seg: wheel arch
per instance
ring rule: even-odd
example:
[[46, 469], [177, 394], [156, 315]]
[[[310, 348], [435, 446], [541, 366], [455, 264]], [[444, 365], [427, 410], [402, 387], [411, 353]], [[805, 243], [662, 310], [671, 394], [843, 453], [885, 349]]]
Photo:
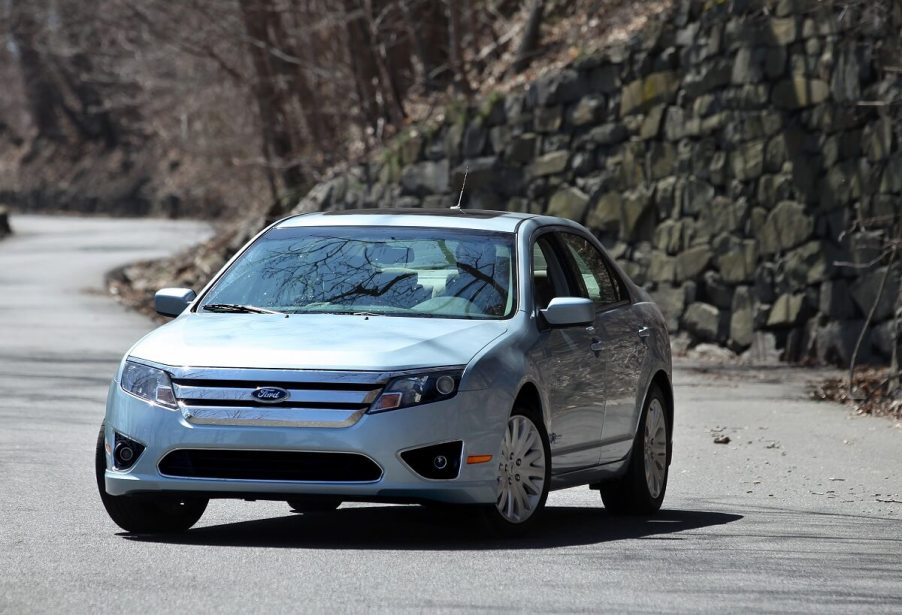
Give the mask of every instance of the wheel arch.
[[530, 409], [536, 414], [536, 418], [540, 418], [547, 428], [548, 426], [548, 418], [546, 415], [544, 405], [538, 388], [532, 381], [526, 381], [521, 386], [514, 400], [514, 407], [521, 406]]

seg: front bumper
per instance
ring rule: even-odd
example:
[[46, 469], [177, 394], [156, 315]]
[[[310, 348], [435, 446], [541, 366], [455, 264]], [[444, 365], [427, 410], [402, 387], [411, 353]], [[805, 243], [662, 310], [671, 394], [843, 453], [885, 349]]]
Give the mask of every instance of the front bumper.
[[[499, 391], [461, 391], [454, 398], [441, 402], [364, 416], [355, 425], [340, 428], [209, 425], [188, 423], [179, 411], [167, 410], [124, 393], [114, 380], [110, 388], [106, 416], [107, 469], [105, 473], [106, 492], [115, 496], [139, 494], [186, 492], [221, 497], [277, 499], [281, 496], [316, 495], [341, 496], [349, 500], [404, 501], [428, 500], [462, 504], [491, 503], [495, 501], [497, 460], [502, 437], [512, 400]], [[180, 449], [330, 452], [355, 453], [369, 457], [382, 469], [381, 478], [371, 482], [312, 482], [169, 477], [160, 472], [159, 463], [168, 453]], [[455, 440], [463, 441], [461, 470], [457, 478], [444, 480], [427, 479], [419, 475], [401, 459], [400, 453], [407, 450]], [[127, 471], [112, 470], [110, 454], [115, 431], [147, 447]], [[493, 462], [469, 465], [465, 461], [468, 455], [493, 455]]]

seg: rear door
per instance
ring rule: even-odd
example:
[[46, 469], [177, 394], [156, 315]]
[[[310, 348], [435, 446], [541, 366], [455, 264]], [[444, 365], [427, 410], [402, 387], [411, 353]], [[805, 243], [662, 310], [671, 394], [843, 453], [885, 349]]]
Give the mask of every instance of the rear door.
[[587, 238], [574, 233], [562, 232], [560, 236], [572, 269], [576, 272], [580, 295], [592, 299], [596, 306], [596, 316], [593, 340], [593, 346], [604, 365], [604, 382], [605, 414], [600, 461], [605, 464], [623, 458], [630, 450], [638, 417], [636, 403], [638, 387], [646, 350], [641, 318], [631, 302], [625, 285], [604, 254]]

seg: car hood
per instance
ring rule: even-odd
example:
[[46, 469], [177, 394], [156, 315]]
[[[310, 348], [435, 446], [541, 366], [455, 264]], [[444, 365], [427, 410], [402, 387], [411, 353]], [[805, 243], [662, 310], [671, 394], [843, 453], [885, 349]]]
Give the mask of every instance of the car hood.
[[359, 370], [390, 371], [428, 367], [466, 364], [484, 347], [507, 330], [507, 321], [340, 315], [293, 315], [289, 316], [258, 314], [192, 314], [184, 315], [152, 332], [133, 347], [129, 356], [171, 366], [279, 369]]

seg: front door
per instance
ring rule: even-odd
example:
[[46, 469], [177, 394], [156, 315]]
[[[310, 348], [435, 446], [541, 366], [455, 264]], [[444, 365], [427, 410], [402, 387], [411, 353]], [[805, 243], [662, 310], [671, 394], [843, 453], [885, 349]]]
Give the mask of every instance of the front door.
[[[554, 474], [560, 474], [598, 465], [604, 415], [603, 378], [603, 365], [592, 350], [592, 328], [584, 326], [562, 328], [543, 328], [538, 346], [534, 350], [533, 359], [539, 365], [547, 384], [551, 415], [549, 434]], [[555, 250], [551, 234], [546, 234], [535, 242], [533, 250], [533, 296], [536, 310], [545, 308], [554, 297], [572, 296], [567, 284], [567, 278]]]

